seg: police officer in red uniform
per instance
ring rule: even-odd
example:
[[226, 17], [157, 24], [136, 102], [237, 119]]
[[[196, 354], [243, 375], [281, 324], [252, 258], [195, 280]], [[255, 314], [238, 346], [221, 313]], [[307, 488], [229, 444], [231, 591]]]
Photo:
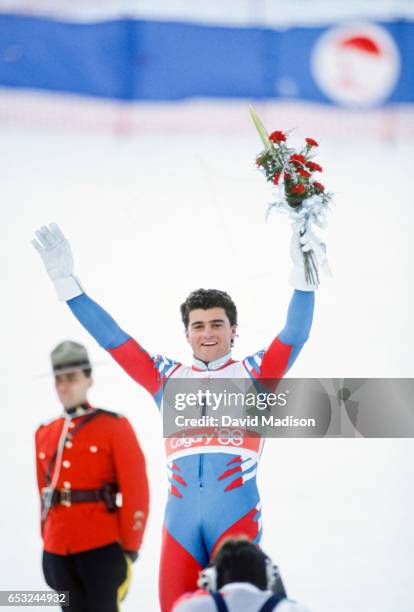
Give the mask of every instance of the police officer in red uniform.
[[119, 612], [119, 602], [125, 597], [129, 586], [132, 562], [137, 558], [148, 516], [149, 494], [145, 460], [133, 429], [126, 418], [116, 413], [92, 407], [87, 400], [87, 393], [92, 384], [91, 365], [85, 347], [72, 341], [65, 341], [57, 346], [51, 354], [57, 394], [64, 409], [62, 416], [36, 430], [36, 457], [38, 486], [41, 499], [41, 527], [44, 544], [43, 569], [47, 584], [56, 591], [69, 591], [69, 606], [61, 609], [73, 612]]

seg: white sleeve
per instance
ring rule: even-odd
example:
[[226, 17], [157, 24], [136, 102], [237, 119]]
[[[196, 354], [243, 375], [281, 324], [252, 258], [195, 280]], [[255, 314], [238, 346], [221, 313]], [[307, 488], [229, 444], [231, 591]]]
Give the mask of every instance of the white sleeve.
[[213, 599], [207, 596], [198, 596], [194, 597], [185, 598], [173, 607], [172, 612], [216, 612], [216, 606]]

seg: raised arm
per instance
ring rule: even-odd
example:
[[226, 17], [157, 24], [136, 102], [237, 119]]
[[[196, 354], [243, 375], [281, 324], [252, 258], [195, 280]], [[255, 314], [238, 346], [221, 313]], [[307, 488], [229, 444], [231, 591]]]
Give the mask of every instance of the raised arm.
[[264, 354], [261, 366], [260, 375], [265, 378], [278, 378], [284, 376], [293, 364], [309, 336], [312, 323], [315, 296], [314, 292], [295, 290], [292, 297], [289, 305], [286, 323], [282, 330], [271, 344]]
[[75, 316], [83, 326], [94, 338], [132, 378], [147, 390], [159, 404], [161, 397], [162, 383], [179, 364], [174, 361], [158, 355], [152, 356], [135, 340], [125, 332], [107, 312], [86, 294], [82, 294], [69, 300], [67, 304]]
[[121, 328], [111, 316], [100, 306], [85, 294], [79, 280], [73, 273], [73, 258], [69, 242], [55, 223], [48, 227], [44, 226], [36, 232], [36, 240], [31, 241], [39, 253], [44, 263], [46, 270], [54, 285], [60, 300], [66, 301], [72, 312], [82, 325], [104, 349], [108, 351], [115, 360], [133, 379], [145, 388], [158, 400], [163, 380], [180, 364], [159, 356], [153, 357]]
[[286, 323], [284, 327], [266, 350], [259, 351], [244, 360], [244, 364], [252, 378], [273, 379], [283, 377], [293, 364], [309, 336], [312, 323], [316, 286], [309, 285], [305, 274], [302, 248], [309, 248], [310, 241], [317, 239], [312, 235], [310, 239], [306, 234], [302, 235], [294, 231], [290, 249], [293, 262], [293, 269], [290, 276], [290, 282], [295, 289], [289, 305]]
[[308, 339], [312, 323], [314, 304], [314, 291], [307, 291], [295, 290], [289, 305], [286, 323], [284, 327], [267, 349], [248, 357], [244, 361], [246, 367], [253, 378], [272, 379], [283, 377], [293, 364], [307, 339]]

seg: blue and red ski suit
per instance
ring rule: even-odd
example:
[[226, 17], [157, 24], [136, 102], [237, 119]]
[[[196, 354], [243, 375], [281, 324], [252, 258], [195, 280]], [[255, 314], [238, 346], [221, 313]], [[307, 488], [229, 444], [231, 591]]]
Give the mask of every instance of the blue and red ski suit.
[[[176, 439], [167, 437], [166, 444], [169, 484], [169, 492], [164, 521], [159, 583], [161, 608], [163, 612], [169, 612], [177, 598], [186, 592], [194, 590], [199, 570], [206, 566], [212, 553], [224, 538], [245, 533], [253, 542], [259, 542], [261, 537], [261, 506], [256, 480], [257, 465], [264, 441], [259, 438], [245, 438], [241, 446], [232, 446], [231, 441], [216, 439], [207, 444], [205, 438]], [[294, 361], [308, 337], [313, 315], [314, 293], [295, 290], [289, 306], [286, 325], [266, 350], [260, 351], [241, 361], [234, 361], [230, 354], [207, 364], [195, 358], [191, 368], [159, 355], [151, 355], [135, 340], [122, 330], [109, 314], [84, 293], [68, 301], [69, 307], [81, 323], [97, 341], [133, 379], [149, 391], [160, 408], [162, 404], [162, 394], [165, 381], [170, 378], [263, 378], [274, 379], [283, 377]]]

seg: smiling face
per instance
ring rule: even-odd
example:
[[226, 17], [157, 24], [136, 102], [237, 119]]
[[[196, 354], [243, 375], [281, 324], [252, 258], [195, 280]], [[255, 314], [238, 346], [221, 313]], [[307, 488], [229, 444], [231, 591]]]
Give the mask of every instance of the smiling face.
[[84, 403], [87, 401], [87, 393], [93, 382], [92, 378], [87, 376], [83, 370], [78, 370], [64, 374], [59, 374], [55, 375], [55, 386], [58, 397], [65, 409], [71, 408]]
[[192, 348], [194, 356], [204, 362], [211, 362], [224, 356], [230, 351], [232, 340], [235, 336], [237, 327], [236, 325], [231, 326], [228, 318], [224, 309], [220, 307], [205, 309], [195, 309], [190, 311], [189, 316], [189, 322], [186, 331], [186, 336], [188, 341]]

